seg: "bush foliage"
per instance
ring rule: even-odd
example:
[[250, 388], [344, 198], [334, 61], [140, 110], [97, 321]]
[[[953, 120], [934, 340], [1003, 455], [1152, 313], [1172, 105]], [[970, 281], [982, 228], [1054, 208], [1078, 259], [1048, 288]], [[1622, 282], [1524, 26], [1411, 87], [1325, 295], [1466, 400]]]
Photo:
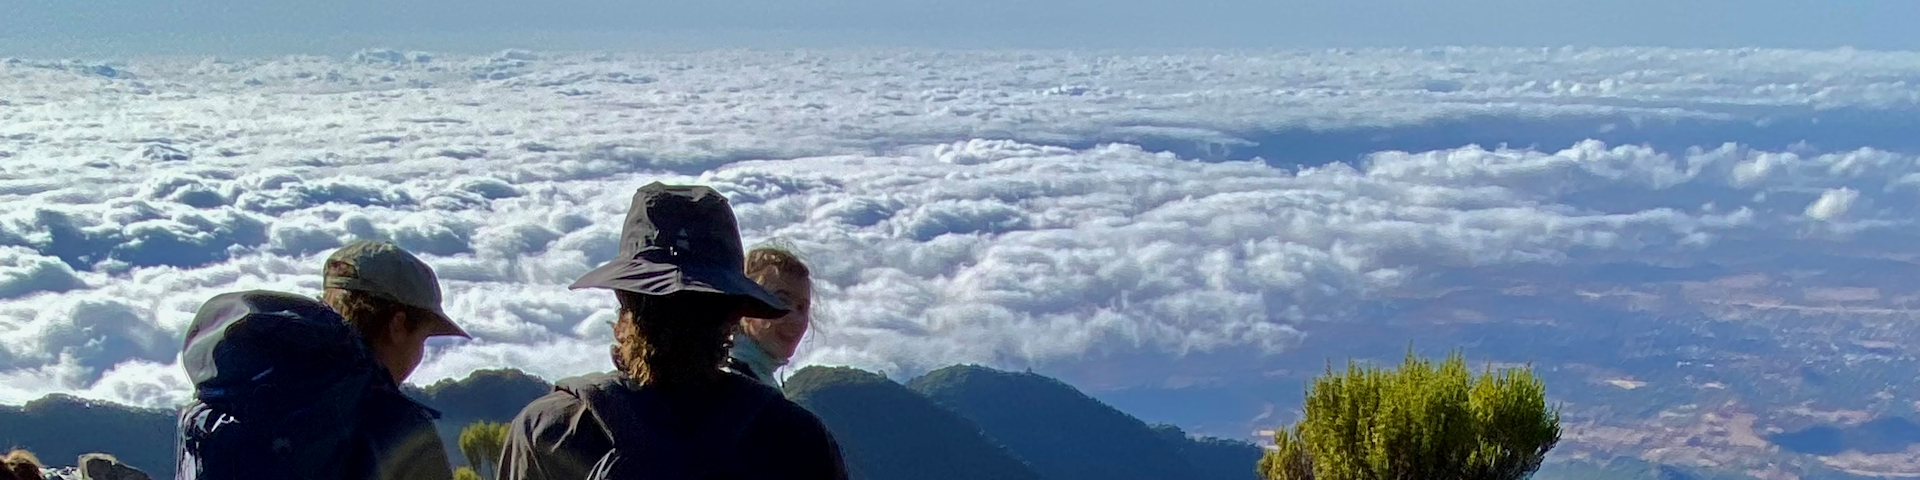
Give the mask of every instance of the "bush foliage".
[[1477, 376], [1470, 371], [1463, 356], [1456, 352], [1437, 364], [1410, 354], [1396, 371], [1350, 363], [1344, 372], [1329, 371], [1313, 382], [1306, 395], [1304, 419], [1274, 436], [1277, 449], [1264, 455], [1257, 469], [1268, 480], [1518, 480], [1530, 477], [1560, 439], [1559, 410], [1546, 405], [1543, 383], [1528, 369], [1488, 370]]
[[508, 430], [508, 425], [496, 422], [481, 421], [470, 424], [462, 430], [458, 442], [459, 449], [467, 461], [467, 465], [482, 478], [496, 478], [496, 470], [501, 459]]

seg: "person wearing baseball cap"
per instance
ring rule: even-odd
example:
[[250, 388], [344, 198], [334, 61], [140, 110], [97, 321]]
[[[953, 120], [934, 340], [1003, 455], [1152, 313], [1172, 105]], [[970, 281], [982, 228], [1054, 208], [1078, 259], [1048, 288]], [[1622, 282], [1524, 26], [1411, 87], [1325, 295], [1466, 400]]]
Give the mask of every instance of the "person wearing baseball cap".
[[194, 386], [194, 396], [179, 413], [175, 449], [176, 480], [238, 480], [258, 478], [319, 478], [349, 480], [453, 480], [453, 470], [435, 425], [440, 413], [406, 396], [400, 386], [423, 361], [426, 338], [438, 336], [470, 337], [443, 312], [441, 288], [431, 267], [391, 242], [357, 241], [335, 251], [323, 264], [323, 291], [319, 296], [256, 289], [223, 293], [210, 298], [198, 308], [184, 335], [180, 364]]
[[616, 258], [582, 276], [570, 288], [610, 289], [618, 303], [613, 342], [615, 371], [560, 380], [553, 392], [530, 403], [511, 421], [497, 480], [680, 478], [843, 480], [848, 476], [839, 445], [817, 417], [759, 381], [723, 370], [734, 331], [743, 316], [777, 319], [791, 311], [786, 302], [746, 276], [744, 254], [736, 220], [727, 198], [709, 187], [655, 183], [637, 189], [626, 217]]
[[322, 301], [332, 307], [363, 335], [372, 354], [385, 365], [396, 382], [403, 382], [423, 360], [426, 338], [440, 336], [472, 337], [443, 311], [441, 291], [437, 277], [431, 268], [412, 254], [391, 243], [362, 240], [343, 246], [326, 260]]
[[423, 361], [427, 338], [442, 336], [472, 338], [443, 311], [440, 285], [433, 270], [416, 256], [391, 243], [379, 241], [356, 241], [337, 250], [325, 262], [321, 301], [336, 312], [359, 333], [369, 353], [390, 375], [382, 376], [362, 402], [358, 433], [365, 438], [365, 451], [373, 460], [374, 479], [452, 479], [452, 467], [434, 425], [440, 413], [403, 395], [399, 387]]

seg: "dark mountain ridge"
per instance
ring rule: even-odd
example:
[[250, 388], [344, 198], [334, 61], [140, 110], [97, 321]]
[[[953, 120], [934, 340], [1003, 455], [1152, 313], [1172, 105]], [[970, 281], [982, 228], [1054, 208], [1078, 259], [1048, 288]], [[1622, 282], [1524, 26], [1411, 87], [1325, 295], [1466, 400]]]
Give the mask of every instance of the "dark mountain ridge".
[[834, 433], [855, 476], [860, 479], [976, 479], [1041, 480], [1040, 474], [1014, 453], [982, 433], [977, 424], [909, 389], [874, 373], [848, 368], [809, 367], [794, 374], [786, 383], [788, 397], [818, 415]]
[[[1192, 441], [1182, 434], [1176, 439], [1057, 380], [1032, 373], [1015, 373], [968, 365], [939, 369], [907, 383], [910, 388], [978, 423], [989, 437], [999, 440], [1032, 464], [1045, 479], [1056, 480], [1156, 480], [1190, 478], [1222, 478], [1203, 475], [1185, 453]], [[1259, 450], [1254, 448], [1240, 466], [1240, 473], [1223, 478], [1253, 479]]]
[[85, 399], [63, 394], [53, 394], [20, 406], [0, 406], [0, 449], [16, 447], [30, 449], [43, 461], [59, 465], [73, 462], [82, 454], [94, 452], [112, 453], [123, 462], [162, 477], [161, 473], [172, 471], [175, 440], [176, 411], [161, 409], [147, 409]]

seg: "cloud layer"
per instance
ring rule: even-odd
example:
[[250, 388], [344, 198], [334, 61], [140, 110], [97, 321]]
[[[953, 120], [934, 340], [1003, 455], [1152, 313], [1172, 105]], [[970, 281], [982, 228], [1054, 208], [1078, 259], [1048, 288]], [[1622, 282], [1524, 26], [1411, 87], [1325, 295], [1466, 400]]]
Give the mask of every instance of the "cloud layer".
[[[177, 404], [190, 389], [175, 364], [182, 330], [201, 300], [237, 288], [316, 291], [320, 257], [352, 238], [390, 239], [425, 256], [447, 283], [449, 312], [477, 338], [436, 344], [416, 382], [463, 376], [474, 368], [516, 366], [550, 378], [606, 368], [610, 295], [564, 290], [567, 282], [614, 255], [619, 221], [634, 188], [651, 181], [709, 183], [732, 197], [748, 240], [789, 239], [815, 263], [825, 324], [803, 349], [801, 363], [843, 364], [907, 375], [962, 361], [1017, 368], [1107, 353], [1175, 355], [1243, 348], [1274, 353], [1311, 339], [1316, 322], [1365, 322], [1365, 305], [1455, 287], [1454, 272], [1718, 255], [1725, 246], [1818, 239], [1829, 248], [1877, 248], [1912, 236], [1920, 190], [1920, 156], [1902, 138], [1849, 138], [1814, 128], [1755, 149], [1738, 138], [1775, 121], [1902, 117], [1920, 109], [1920, 55], [1858, 52], [1442, 49], [1248, 53], [1116, 54], [831, 51], [639, 56], [505, 52], [480, 58], [369, 50], [348, 57], [100, 63], [5, 60], [0, 69], [0, 403], [61, 391], [145, 405]], [[1449, 138], [1425, 127], [1477, 119], [1549, 130], [1491, 133], [1514, 144], [1394, 150], [1397, 134], [1421, 133], [1408, 147]], [[1677, 148], [1552, 140], [1633, 131], [1655, 145], [1669, 129], [1722, 125], [1731, 137]], [[1363, 131], [1379, 152], [1275, 160], [1264, 153], [1318, 148], [1277, 132], [1316, 132], [1334, 143]], [[1627, 121], [1602, 130], [1561, 131], [1573, 118]]]

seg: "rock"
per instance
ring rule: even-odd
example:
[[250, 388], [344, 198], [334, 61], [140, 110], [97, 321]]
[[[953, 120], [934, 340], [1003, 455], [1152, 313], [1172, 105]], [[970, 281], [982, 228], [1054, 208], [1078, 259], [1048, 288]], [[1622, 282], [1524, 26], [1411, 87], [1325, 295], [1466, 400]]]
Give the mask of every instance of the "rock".
[[79, 457], [78, 466], [79, 475], [78, 480], [152, 480], [151, 476], [136, 468], [123, 464], [114, 456], [102, 453], [89, 453]]

